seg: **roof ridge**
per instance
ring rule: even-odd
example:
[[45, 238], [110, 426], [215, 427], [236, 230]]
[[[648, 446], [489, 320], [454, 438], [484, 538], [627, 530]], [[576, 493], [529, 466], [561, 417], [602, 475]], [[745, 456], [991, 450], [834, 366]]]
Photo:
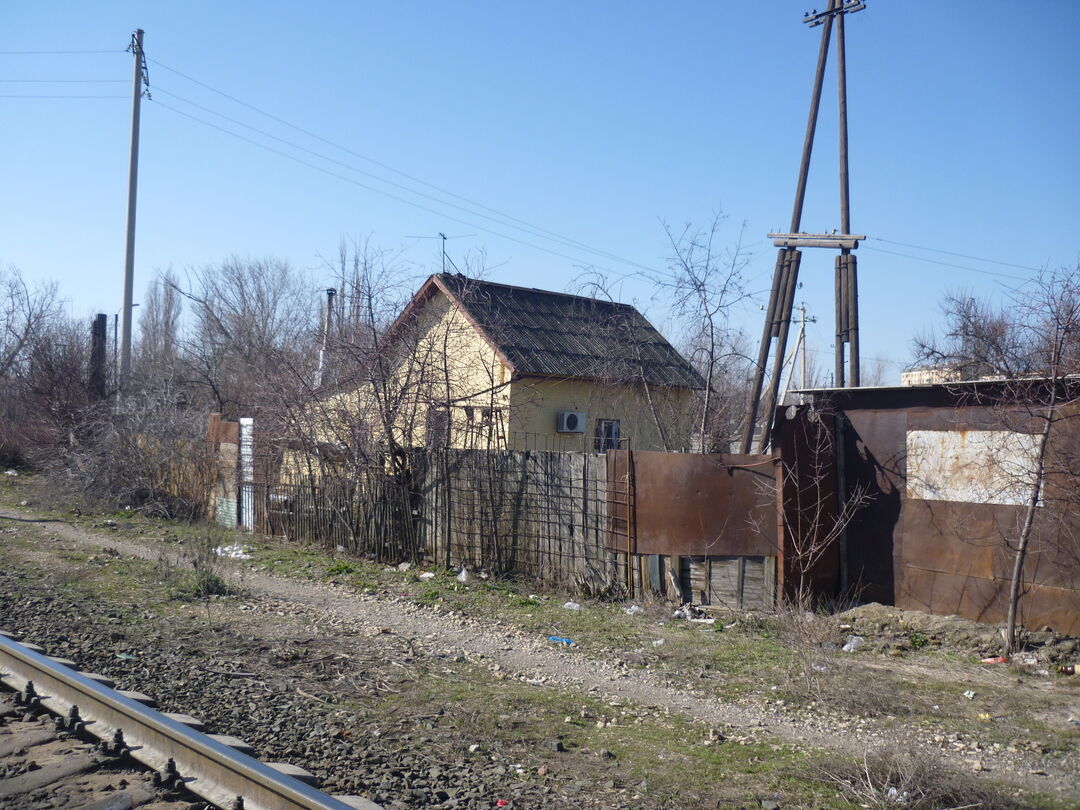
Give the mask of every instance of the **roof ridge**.
[[637, 311], [634, 305], [616, 301], [612, 301], [586, 296], [539, 288], [514, 285], [470, 277], [461, 274], [437, 273], [436, 276], [443, 279], [454, 278], [460, 278], [477, 285], [500, 287], [505, 289], [556, 296], [575, 299], [588, 302], [604, 304], [631, 309]]

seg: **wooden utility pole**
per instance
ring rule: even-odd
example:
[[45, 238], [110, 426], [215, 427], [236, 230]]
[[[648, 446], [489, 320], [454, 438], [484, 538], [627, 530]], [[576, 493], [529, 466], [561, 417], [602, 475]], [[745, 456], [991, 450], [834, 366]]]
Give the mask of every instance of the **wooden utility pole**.
[[[846, 246], [836, 258], [835, 265], [836, 334], [835, 339], [835, 377], [837, 387], [844, 387], [845, 344], [849, 346], [848, 366], [850, 385], [857, 388], [860, 384], [857, 278], [856, 257]], [[850, 233], [846, 69], [845, 14], [839, 12], [836, 16], [837, 36], [837, 53], [839, 172], [840, 224], [841, 233]]]
[[128, 386], [131, 369], [131, 346], [136, 213], [141, 100], [144, 92], [148, 92], [149, 83], [144, 50], [144, 30], [138, 29], [133, 33], [130, 48], [133, 54], [133, 78], [131, 135], [125, 256], [123, 299], [120, 315], [121, 325], [120, 360], [118, 387], [118, 397], [123, 398]]
[[[865, 8], [864, 0], [828, 0], [827, 10], [805, 14], [804, 20], [810, 27], [823, 26], [789, 232], [767, 234], [779, 248], [741, 444], [742, 453], [751, 453], [759, 413], [764, 417], [757, 450], [762, 453], [769, 447], [772, 419], [785, 363], [785, 353], [801, 259], [801, 247], [821, 247], [842, 250], [837, 260], [837, 334], [845, 338], [838, 340], [838, 385], [843, 385], [843, 345], [854, 334], [852, 357], [854, 363], [853, 384], [858, 384], [857, 298], [854, 256], [850, 253], [865, 236], [850, 234], [848, 194], [846, 86], [843, 16]], [[806, 189], [827, 60], [834, 20], [837, 24], [839, 64], [838, 80], [840, 101], [840, 141], [841, 233], [812, 234], [800, 232]], [[768, 390], [762, 398], [767, 366], [771, 354], [774, 360]]]

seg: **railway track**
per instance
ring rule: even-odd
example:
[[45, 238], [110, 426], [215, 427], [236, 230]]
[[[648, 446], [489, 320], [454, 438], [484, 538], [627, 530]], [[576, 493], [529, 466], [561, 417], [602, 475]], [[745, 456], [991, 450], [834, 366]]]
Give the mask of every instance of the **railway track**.
[[[139, 763], [150, 772], [150, 789], [161, 791], [185, 791], [223, 810], [379, 810], [379, 806], [361, 797], [331, 796], [315, 789], [312, 775], [288, 764], [264, 763], [251, 756], [252, 749], [239, 739], [203, 733], [200, 721], [184, 715], [157, 712], [152, 697], [113, 688], [113, 683], [103, 676], [76, 671], [74, 662], [47, 656], [42, 648], [20, 642], [11, 634], [0, 630], [0, 682], [9, 694], [0, 696], [19, 715], [22, 726], [7, 729], [9, 740], [0, 747], [12, 754], [32, 746], [52, 743], [56, 737], [33, 716], [47, 712], [54, 716], [55, 730], [61, 734], [97, 738], [99, 744], [80, 751], [76, 743], [59, 756], [69, 761], [54, 768], [57, 781], [97, 767], [102, 756], [118, 761]], [[26, 797], [48, 785], [49, 774], [39, 768], [0, 781], [0, 807], [33, 807]], [[101, 807], [137, 807], [124, 801], [108, 804], [109, 798], [100, 798]], [[146, 792], [146, 787], [140, 787], [123, 801]], [[94, 807], [94, 801], [82, 801], [81, 806]]]

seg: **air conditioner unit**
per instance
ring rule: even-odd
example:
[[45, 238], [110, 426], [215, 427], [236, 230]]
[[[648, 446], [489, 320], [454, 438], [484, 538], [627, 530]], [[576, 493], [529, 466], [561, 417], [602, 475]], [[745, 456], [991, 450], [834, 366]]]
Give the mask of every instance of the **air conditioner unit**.
[[583, 412], [565, 411], [560, 411], [557, 415], [557, 432], [562, 433], [584, 433], [586, 429], [587, 419], [587, 414]]

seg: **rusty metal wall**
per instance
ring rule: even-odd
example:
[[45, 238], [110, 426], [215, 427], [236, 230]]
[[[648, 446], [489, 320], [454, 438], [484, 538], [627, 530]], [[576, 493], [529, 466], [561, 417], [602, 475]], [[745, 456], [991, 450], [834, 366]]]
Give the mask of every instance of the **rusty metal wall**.
[[778, 574], [780, 590], [787, 600], [814, 601], [836, 597], [840, 588], [840, 561], [841, 537], [835, 530], [837, 523], [837, 449], [834, 413], [825, 409], [812, 410], [806, 407], [783, 409], [774, 429], [774, 443], [777, 456], [782, 526], [782, 552]]
[[848, 497], [860, 490], [866, 493], [865, 503], [853, 513], [847, 528], [846, 557], [846, 591], [860, 600], [890, 604], [894, 601], [895, 571], [899, 540], [903, 531], [903, 514], [901, 506], [906, 474], [906, 438], [907, 414], [903, 411], [846, 409], [843, 413], [845, 480]]
[[[1030, 414], [971, 403], [970, 393], [935, 385], [931, 387], [831, 391], [817, 396], [818, 402], [840, 410], [845, 414], [844, 455], [847, 493], [860, 483], [876, 495], [848, 526], [846, 563], [851, 581], [862, 584], [862, 598], [940, 614], [956, 614], [984, 622], [1001, 622], [1005, 617], [1013, 557], [1008, 543], [1016, 538], [1024, 507], [1016, 491], [1003, 486], [1002, 468], [985, 451], [995, 432], [1001, 449], [1027, 446], [1005, 434], [1031, 432], [1033, 424]], [[1060, 486], [1051, 471], [1043, 503], [1038, 511], [1025, 571], [1021, 618], [1028, 627], [1049, 626], [1061, 632], [1080, 633], [1080, 519], [1065, 471], [1077, 468], [1080, 457], [1080, 423], [1067, 420], [1050, 446], [1051, 470], [1059, 469]], [[1025, 452], [1013, 453], [1011, 475], [1022, 475]], [[961, 480], [949, 481], [948, 470], [962, 467]], [[914, 435], [919, 452], [909, 459], [909, 438]]]
[[633, 451], [608, 451], [608, 461], [610, 549], [646, 555], [777, 556], [773, 458], [766, 455], [698, 454]]

